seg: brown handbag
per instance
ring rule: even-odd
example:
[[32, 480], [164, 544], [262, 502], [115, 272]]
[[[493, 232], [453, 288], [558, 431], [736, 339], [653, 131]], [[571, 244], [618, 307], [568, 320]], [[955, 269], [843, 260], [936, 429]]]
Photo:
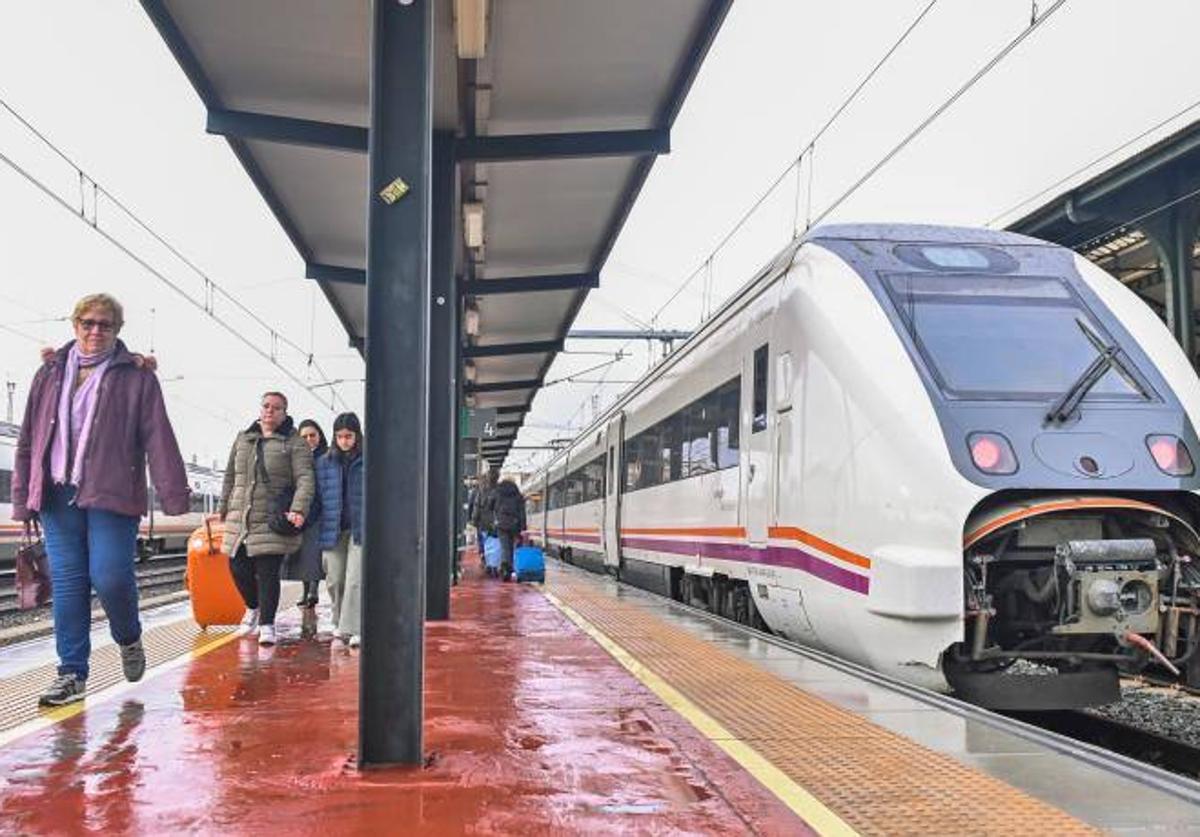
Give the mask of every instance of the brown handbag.
[[45, 605], [51, 599], [51, 584], [47, 554], [40, 526], [36, 521], [25, 523], [24, 532], [21, 545], [16, 552], [15, 560], [17, 601], [19, 609], [26, 610]]

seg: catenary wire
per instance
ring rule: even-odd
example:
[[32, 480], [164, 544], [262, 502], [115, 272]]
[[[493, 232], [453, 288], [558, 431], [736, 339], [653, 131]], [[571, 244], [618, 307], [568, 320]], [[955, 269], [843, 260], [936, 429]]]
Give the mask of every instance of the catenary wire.
[[851, 186], [829, 205], [812, 222], [818, 224], [838, 208], [931, 125], [977, 83], [985, 77], [1030, 35], [1039, 28], [1065, 4], [1068, 0], [1057, 0], [1053, 4], [1009, 42], [946, 100], [933, 111], [895, 146], [854, 182]]
[[[0, 151], [0, 160], [72, 215], [84, 223], [190, 303], [207, 314], [226, 331], [284, 373], [292, 380], [306, 390], [310, 389], [309, 385], [280, 363], [271, 352], [265, 352], [242, 334], [213, 314], [209, 307], [198, 301], [184, 289], [101, 227], [95, 220], [98, 216], [98, 195], [102, 195], [115, 207], [201, 278], [208, 289], [224, 298], [270, 333], [273, 342], [279, 340], [304, 355], [322, 378], [327, 377], [309, 352], [283, 335], [235, 297], [211, 279], [206, 273], [137, 215], [117, 197], [98, 183], [8, 102], [0, 96], [0, 106], [51, 151], [78, 173], [82, 185], [84, 179], [91, 184], [94, 196], [93, 219], [89, 220], [83, 210], [78, 211], [55, 191], [9, 155]], [[347, 404], [334, 388], [332, 399]]]

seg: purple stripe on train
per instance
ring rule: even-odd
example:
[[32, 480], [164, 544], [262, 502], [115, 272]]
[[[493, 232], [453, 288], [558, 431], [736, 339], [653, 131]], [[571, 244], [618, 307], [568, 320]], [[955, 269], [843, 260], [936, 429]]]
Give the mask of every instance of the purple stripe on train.
[[869, 593], [869, 578], [833, 564], [802, 549], [772, 545], [765, 547], [755, 547], [743, 544], [700, 541], [663, 540], [633, 537], [622, 539], [622, 545], [630, 548], [693, 556], [698, 554], [704, 558], [708, 558], [761, 564], [801, 570], [845, 589], [864, 594]]

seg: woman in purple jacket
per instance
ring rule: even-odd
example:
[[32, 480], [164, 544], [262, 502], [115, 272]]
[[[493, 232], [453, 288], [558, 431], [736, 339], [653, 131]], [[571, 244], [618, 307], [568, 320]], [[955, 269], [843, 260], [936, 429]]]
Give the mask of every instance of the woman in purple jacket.
[[165, 514], [174, 515], [189, 511], [189, 488], [182, 458], [166, 412], [160, 386], [152, 370], [141, 367], [117, 336], [123, 324], [123, 307], [108, 294], [93, 294], [77, 302], [72, 317], [75, 336], [38, 370], [31, 386], [17, 447], [12, 485], [13, 518], [20, 520], [41, 519], [50, 563], [59, 676], [40, 698], [41, 705], [56, 706], [83, 699], [90, 652], [91, 592], [94, 587], [109, 620], [111, 635], [120, 648], [124, 675], [129, 682], [140, 679], [145, 670], [134, 563], [138, 523], [147, 508], [146, 459]]

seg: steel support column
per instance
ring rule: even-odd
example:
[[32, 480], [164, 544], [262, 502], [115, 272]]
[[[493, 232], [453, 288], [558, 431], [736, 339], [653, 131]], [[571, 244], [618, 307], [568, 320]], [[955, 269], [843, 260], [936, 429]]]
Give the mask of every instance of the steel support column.
[[1196, 362], [1196, 334], [1194, 308], [1195, 304], [1193, 269], [1193, 253], [1200, 221], [1200, 201], [1193, 199], [1180, 203], [1143, 221], [1140, 225], [1145, 233], [1152, 239], [1163, 261], [1166, 283], [1165, 301], [1168, 326], [1191, 363]]
[[454, 438], [457, 428], [457, 416], [453, 408], [456, 394], [453, 365], [458, 334], [452, 330], [453, 313], [458, 304], [454, 283], [455, 180], [454, 136], [447, 132], [435, 132], [433, 139], [432, 170], [432, 229], [429, 382], [429, 421], [426, 592], [426, 620], [448, 620], [452, 554], [455, 546], [453, 536], [453, 508], [456, 502], [454, 486]]
[[427, 330], [430, 271], [431, 58], [433, 0], [414, 0], [408, 4], [373, 0], [371, 24], [366, 363], [365, 536], [363, 555], [363, 638], [360, 666], [359, 767], [422, 763], [423, 654], [427, 447]]

